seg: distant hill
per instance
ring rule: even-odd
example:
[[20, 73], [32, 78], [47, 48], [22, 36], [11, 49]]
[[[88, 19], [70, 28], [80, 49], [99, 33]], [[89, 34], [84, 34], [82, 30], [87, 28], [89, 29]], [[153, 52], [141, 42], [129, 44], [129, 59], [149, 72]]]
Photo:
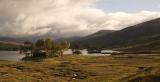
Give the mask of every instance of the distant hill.
[[5, 42], [18, 42], [16, 43], [20, 42], [24, 42], [21, 40], [16, 38], [6, 37], [0, 37], [0, 41]]
[[74, 37], [64, 38], [55, 39], [57, 40], [54, 41], [59, 42], [66, 41], [71, 42], [81, 39], [83, 37], [77, 36]]
[[0, 41], [0, 50], [5, 50], [9, 51], [7, 50], [12, 51], [19, 50], [21, 45], [24, 45], [20, 43], [10, 42], [8, 42]]
[[95, 38], [101, 36], [106, 35], [110, 33], [115, 32], [115, 30], [101, 30], [93, 34], [87, 36], [82, 39], [88, 39]]
[[0, 50], [8, 50], [6, 51], [10, 50], [8, 51], [18, 50], [19, 49], [22, 44], [23, 46], [23, 42], [25, 41], [19, 39], [8, 37], [0, 37]]
[[[124, 29], [117, 31], [107, 34], [106, 34], [99, 36], [89, 39], [82, 39], [77, 41], [73, 43], [73, 45], [78, 44], [79, 44], [84, 47], [101, 47], [110, 49], [110, 48], [114, 49], [112, 48], [120, 48], [126, 46], [128, 46], [128, 44], [133, 45], [131, 46], [136, 45], [136, 43], [133, 42], [138, 42], [140, 43], [139, 44], [139, 45], [145, 43], [146, 41], [146, 44], [150, 42], [156, 41], [155, 40], [156, 37], [156, 40], [160, 38], [158, 38], [160, 34], [160, 18], [156, 18], [158, 19], [151, 20], [143, 23], [128, 27]], [[154, 39], [151, 37], [155, 37]], [[143, 42], [141, 43], [139, 41]], [[153, 44], [152, 45], [153, 47]], [[138, 45], [138, 43], [137, 44]]]
[[85, 40], [93, 38], [100, 36], [102, 36], [110, 33], [116, 31], [114, 30], [102, 30], [100, 31], [99, 31], [93, 34], [85, 36], [85, 37], [80, 36], [76, 36], [67, 38], [61, 38], [56, 40], [56, 42], [60, 42], [66, 40], [72, 43], [73, 42], [81, 40]]

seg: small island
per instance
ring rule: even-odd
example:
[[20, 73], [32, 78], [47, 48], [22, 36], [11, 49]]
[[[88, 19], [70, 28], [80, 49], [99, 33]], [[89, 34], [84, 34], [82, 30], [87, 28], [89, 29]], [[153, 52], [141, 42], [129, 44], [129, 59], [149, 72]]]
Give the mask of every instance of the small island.
[[69, 42], [65, 41], [58, 43], [54, 42], [51, 38], [48, 38], [44, 40], [43, 39], [37, 40], [36, 43], [32, 43], [28, 41], [24, 42], [24, 46], [23, 44], [20, 48], [20, 53], [22, 53], [26, 55], [25, 59], [24, 57], [23, 60], [29, 60], [36, 59], [34, 60], [40, 59], [52, 57], [55, 57], [62, 56], [65, 49], [66, 51], [70, 46]]

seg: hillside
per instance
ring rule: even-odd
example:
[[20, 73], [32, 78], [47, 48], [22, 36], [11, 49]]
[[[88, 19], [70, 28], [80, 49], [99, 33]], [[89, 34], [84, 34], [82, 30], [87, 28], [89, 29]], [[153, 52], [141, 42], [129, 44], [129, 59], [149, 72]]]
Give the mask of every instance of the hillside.
[[67, 41], [71, 42], [81, 39], [83, 37], [77, 36], [73, 37], [65, 38], [61, 38], [54, 40], [57, 42]]
[[116, 30], [101, 30], [93, 34], [87, 36], [81, 39], [88, 39], [95, 38], [101, 36], [106, 35], [115, 31]]
[[115, 50], [119, 50], [132, 51], [160, 51], [160, 36], [152, 36], [154, 37], [149, 37], [140, 39], [136, 41], [134, 40], [135, 41], [130, 41], [126, 44], [117, 46], [115, 49]]
[[13, 42], [8, 42], [0, 41], [0, 50], [1, 50], [14, 51], [19, 49], [22, 44]]
[[22, 42], [22, 40], [16, 38], [6, 37], [0, 37], [0, 41], [5, 42]]
[[108, 34], [115, 31], [116, 30], [103, 30], [99, 31], [93, 34], [88, 35], [84, 37], [80, 36], [76, 36], [67, 38], [61, 38], [56, 40], [56, 42], [60, 42], [66, 40], [72, 43], [73, 42], [75, 42], [81, 40], [86, 40], [97, 37], [102, 36], [106, 34]]
[[[160, 18], [156, 18], [158, 19], [151, 20], [143, 23], [128, 27], [124, 29], [117, 31], [111, 33], [96, 37], [89, 39], [86, 40], [82, 39], [73, 43], [73, 45], [78, 44], [79, 44], [84, 47], [91, 47], [89, 46], [95, 47], [99, 46], [105, 48], [118, 48], [123, 47], [131, 43], [131, 44], [136, 45], [134, 42], [142, 41], [138, 43], [142, 44], [146, 42], [146, 44], [152, 42], [154, 42], [154, 39], [153, 39], [146, 41], [146, 38], [150, 39], [150, 38], [154, 37], [157, 39], [160, 39], [155, 37], [160, 35]], [[152, 45], [148, 45], [146, 46], [150, 46]], [[152, 46], [154, 46], [153, 43]], [[158, 43], [157, 41], [156, 43]], [[156, 44], [155, 46], [157, 46]]]

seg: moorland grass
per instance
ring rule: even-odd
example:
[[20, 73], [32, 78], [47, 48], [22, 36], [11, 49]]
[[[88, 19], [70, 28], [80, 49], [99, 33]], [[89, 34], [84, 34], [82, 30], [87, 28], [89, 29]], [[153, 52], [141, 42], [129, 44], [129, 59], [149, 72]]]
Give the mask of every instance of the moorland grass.
[[148, 77], [155, 76], [155, 79], [160, 73], [160, 56], [135, 56], [131, 57], [119, 55], [117, 56], [102, 56], [96, 57], [88, 56], [68, 55], [64, 56], [44, 59], [43, 59], [39, 61], [21, 61], [17, 62], [5, 61], [0, 61], [0, 82], [135, 82], [138, 78], [143, 77]]

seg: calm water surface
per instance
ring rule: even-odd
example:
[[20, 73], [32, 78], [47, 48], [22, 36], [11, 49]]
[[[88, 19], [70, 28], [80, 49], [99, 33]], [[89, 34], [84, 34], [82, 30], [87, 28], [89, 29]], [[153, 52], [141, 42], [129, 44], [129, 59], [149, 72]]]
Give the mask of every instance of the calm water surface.
[[4, 60], [13, 61], [19, 61], [24, 57], [26, 56], [23, 54], [19, 54], [19, 52], [17, 51], [0, 51], [0, 60]]
[[[26, 56], [23, 54], [21, 54], [17, 51], [0, 51], [0, 60], [4, 60], [13, 61], [19, 61], [24, 57]], [[88, 54], [86, 50], [82, 50], [82, 54], [80, 55], [87, 56], [109, 56], [112, 54]], [[72, 51], [70, 50], [68, 50], [63, 53], [65, 54], [72, 54]]]
[[[92, 53], [94, 54], [89, 54], [87, 50], [85, 48], [84, 50], [80, 50], [82, 54], [80, 55], [85, 56], [110, 56], [112, 54], [107, 54], [95, 53], [96, 54]], [[63, 54], [67, 55], [68, 54], [72, 54], [72, 50], [70, 49], [69, 49], [65, 51], [64, 52]]]

